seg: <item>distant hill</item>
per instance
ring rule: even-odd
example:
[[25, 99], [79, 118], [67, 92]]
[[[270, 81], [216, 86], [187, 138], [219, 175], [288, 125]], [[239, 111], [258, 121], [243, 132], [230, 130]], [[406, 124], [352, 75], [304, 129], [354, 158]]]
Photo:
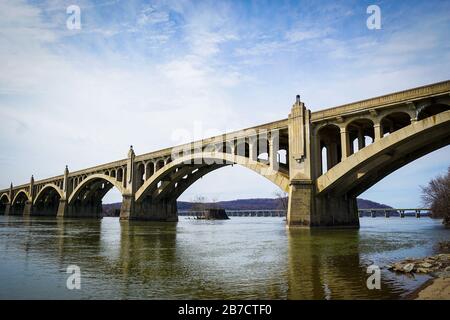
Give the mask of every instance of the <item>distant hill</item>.
[[[227, 201], [223, 201], [215, 202], [214, 204], [210, 203], [210, 204], [223, 209], [228, 210], [277, 210], [282, 209], [281, 200], [277, 198], [258, 198], [254, 199], [242, 199]], [[362, 209], [375, 208], [393, 208], [387, 205], [382, 204], [368, 200], [358, 198], [357, 201], [358, 208]], [[103, 204], [103, 211], [105, 216], [116, 216], [120, 210], [121, 203], [115, 203], [111, 204]], [[193, 202], [177, 201], [178, 210], [189, 210], [193, 207]], [[208, 203], [204, 205], [208, 206]]]

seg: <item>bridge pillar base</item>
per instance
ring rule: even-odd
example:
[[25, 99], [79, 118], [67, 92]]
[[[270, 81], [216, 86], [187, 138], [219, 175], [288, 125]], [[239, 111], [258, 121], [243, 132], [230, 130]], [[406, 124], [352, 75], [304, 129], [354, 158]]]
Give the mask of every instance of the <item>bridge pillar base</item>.
[[315, 222], [318, 226], [333, 227], [340, 227], [359, 228], [359, 218], [356, 197], [335, 196], [331, 195], [324, 197], [318, 197], [315, 199], [316, 207], [315, 206], [317, 219]]
[[68, 206], [67, 201], [67, 200], [60, 199], [57, 212], [57, 217], [60, 218], [64, 217], [66, 214]]
[[292, 181], [289, 190], [288, 204], [287, 221], [287, 225], [289, 228], [296, 227], [311, 227], [313, 223], [312, 221], [314, 218], [314, 186], [313, 182], [309, 180], [303, 181]]
[[133, 214], [129, 216], [129, 220], [145, 220], [149, 221], [172, 222], [178, 222], [177, 210], [177, 206], [176, 199], [165, 199], [154, 203], [150, 201], [135, 202], [134, 206], [134, 210]]
[[30, 216], [32, 214], [33, 206], [31, 201], [26, 201], [23, 212], [24, 217], [25, 216]]
[[344, 227], [359, 228], [359, 219], [356, 200], [354, 197], [350, 198], [334, 196], [319, 197], [315, 196], [315, 186], [313, 182], [305, 180], [303, 181], [295, 181], [291, 182], [289, 194], [287, 225], [289, 228], [302, 227], [306, 228], [325, 227]]
[[5, 216], [10, 215], [11, 206], [10, 204], [6, 204], [4, 214]]
[[98, 203], [82, 204], [78, 204], [68, 205], [64, 213], [64, 217], [69, 218], [102, 218], [102, 203], [100, 202]]
[[122, 203], [120, 211], [120, 220], [129, 220], [132, 215], [133, 217], [134, 209], [134, 205], [135, 201], [133, 196], [128, 195], [124, 195], [122, 201]]

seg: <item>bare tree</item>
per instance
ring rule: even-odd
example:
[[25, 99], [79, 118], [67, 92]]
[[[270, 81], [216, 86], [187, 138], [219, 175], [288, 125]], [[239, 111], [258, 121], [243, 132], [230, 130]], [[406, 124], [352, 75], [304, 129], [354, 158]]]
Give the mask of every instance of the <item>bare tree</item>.
[[193, 211], [202, 211], [206, 210], [206, 197], [198, 195], [192, 200], [192, 206], [190, 210]]
[[443, 222], [446, 226], [450, 226], [450, 166], [449, 166], [446, 174], [437, 177], [433, 179], [429, 182], [427, 186], [422, 186], [422, 198], [423, 204], [431, 209], [433, 219], [434, 218], [444, 218]]
[[278, 190], [274, 192], [274, 195], [277, 197], [278, 201], [278, 206], [280, 210], [282, 210], [287, 211], [288, 207], [288, 197], [286, 193], [280, 190]]
[[216, 198], [212, 198], [211, 201], [210, 205], [209, 203], [209, 208], [212, 209], [221, 209], [221, 207], [218, 203], [218, 199]]

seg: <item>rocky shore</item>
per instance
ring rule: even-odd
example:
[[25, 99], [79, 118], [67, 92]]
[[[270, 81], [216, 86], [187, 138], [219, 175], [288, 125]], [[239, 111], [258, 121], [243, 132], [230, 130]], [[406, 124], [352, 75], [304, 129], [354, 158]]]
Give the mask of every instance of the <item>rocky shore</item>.
[[[409, 258], [391, 265], [386, 266], [390, 271], [412, 275], [417, 274], [427, 274], [434, 277], [428, 281], [415, 292], [408, 297], [412, 299], [427, 300], [450, 300], [450, 253], [442, 253], [436, 255], [418, 259]], [[439, 244], [439, 251], [447, 252], [450, 248], [450, 242], [444, 242]]]

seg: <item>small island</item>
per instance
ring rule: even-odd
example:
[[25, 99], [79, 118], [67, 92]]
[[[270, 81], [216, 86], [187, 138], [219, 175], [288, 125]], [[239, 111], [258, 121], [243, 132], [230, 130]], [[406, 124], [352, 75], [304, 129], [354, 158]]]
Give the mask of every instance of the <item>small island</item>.
[[196, 216], [197, 219], [212, 220], [228, 220], [229, 218], [224, 209], [211, 208], [209, 209], [205, 209], [202, 214]]

